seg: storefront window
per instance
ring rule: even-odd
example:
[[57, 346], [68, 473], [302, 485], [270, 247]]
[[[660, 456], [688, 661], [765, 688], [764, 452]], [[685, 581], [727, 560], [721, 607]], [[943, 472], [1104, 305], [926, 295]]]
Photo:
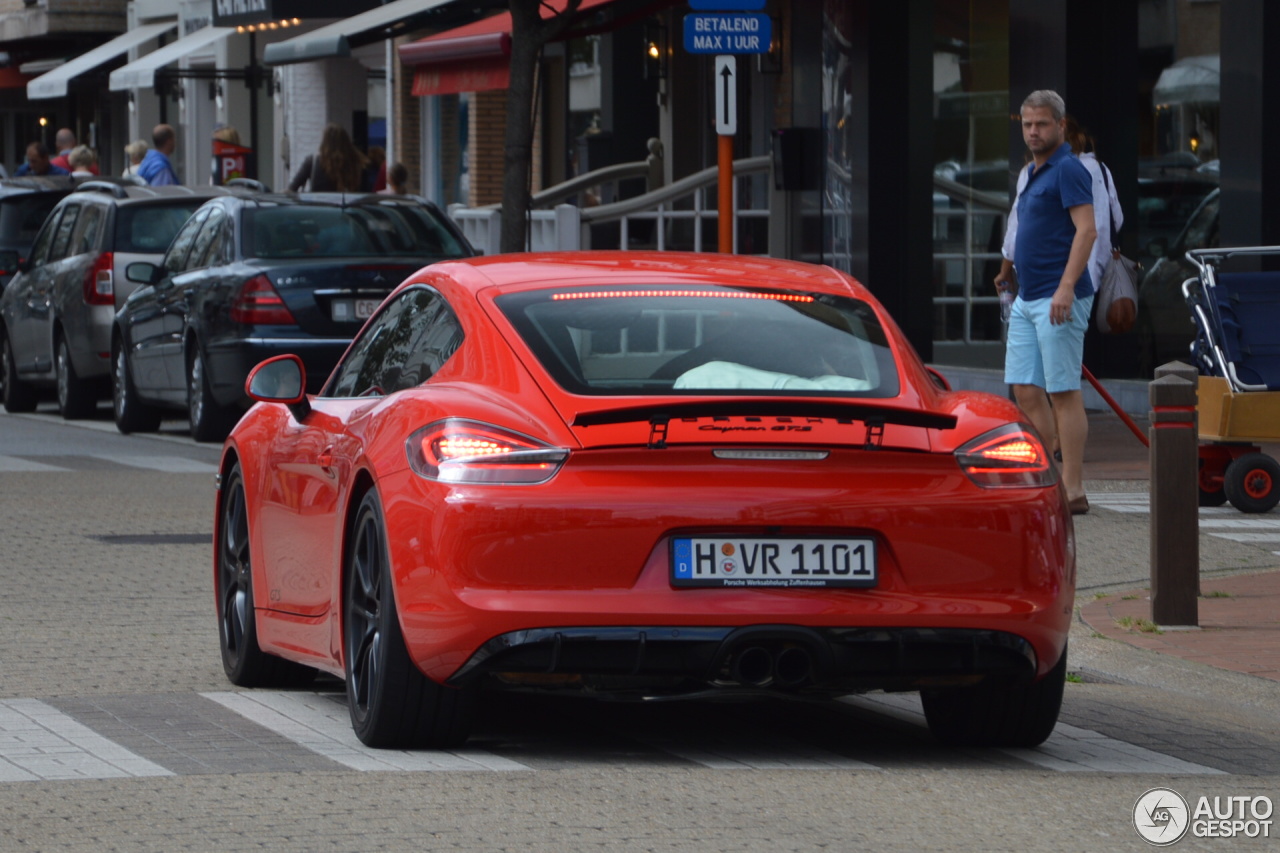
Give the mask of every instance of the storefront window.
[[1220, 38], [1220, 3], [1165, 0], [1139, 6], [1139, 85], [1141, 100], [1138, 205], [1135, 217], [1139, 259], [1145, 270], [1140, 286], [1139, 320], [1140, 375], [1149, 375], [1154, 367], [1173, 359], [1186, 357], [1194, 329], [1180, 288], [1197, 271], [1185, 258], [1186, 251], [1218, 245]]
[[991, 0], [940, 0], [935, 5], [933, 78], [934, 82], [934, 334], [935, 358], [943, 362], [991, 365], [998, 363], [1003, 354], [997, 294], [991, 283], [998, 271], [1013, 176], [1009, 166], [1009, 32], [1008, 3]]

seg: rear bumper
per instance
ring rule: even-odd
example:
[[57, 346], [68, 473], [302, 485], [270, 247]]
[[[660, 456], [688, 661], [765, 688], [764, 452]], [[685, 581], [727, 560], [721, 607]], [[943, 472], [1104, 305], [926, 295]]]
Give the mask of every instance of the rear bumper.
[[295, 335], [287, 337], [258, 336], [212, 344], [207, 348], [208, 368], [214, 398], [222, 405], [245, 404], [249, 402], [244, 392], [245, 381], [251, 369], [264, 360], [283, 354], [294, 354], [301, 358], [306, 369], [308, 393], [317, 393], [350, 343], [349, 339], [314, 338]]
[[773, 691], [828, 694], [875, 689], [913, 689], [964, 684], [987, 678], [1028, 681], [1036, 676], [1038, 660], [1032, 645], [1024, 638], [1002, 631], [940, 628], [811, 628], [793, 625], [760, 625], [744, 627], [583, 627], [531, 629], [506, 633], [486, 642], [448, 681], [458, 686], [490, 675], [506, 685], [529, 688], [574, 688], [623, 697], [675, 696], [706, 691]]

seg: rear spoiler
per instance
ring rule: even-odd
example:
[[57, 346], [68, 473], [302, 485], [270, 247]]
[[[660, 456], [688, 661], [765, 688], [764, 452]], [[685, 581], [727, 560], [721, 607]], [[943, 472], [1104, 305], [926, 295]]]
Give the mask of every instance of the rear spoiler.
[[958, 419], [952, 415], [857, 403], [767, 400], [745, 400], [709, 401], [705, 399], [687, 402], [665, 403], [581, 413], [574, 417], [573, 426], [587, 427], [601, 425], [643, 422], [656, 424], [682, 418], [774, 416], [811, 417], [831, 419], [845, 424], [856, 421], [940, 429], [954, 429]]

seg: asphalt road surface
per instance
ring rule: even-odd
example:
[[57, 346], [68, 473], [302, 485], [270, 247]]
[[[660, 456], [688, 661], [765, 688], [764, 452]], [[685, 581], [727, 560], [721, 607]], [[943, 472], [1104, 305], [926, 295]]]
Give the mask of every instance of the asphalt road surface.
[[[0, 418], [0, 850], [451, 850], [878, 850], [1146, 850], [1133, 825], [1135, 801], [1152, 787], [1173, 788], [1194, 805], [1199, 797], [1280, 797], [1280, 684], [1168, 658], [1095, 637], [1082, 622], [1072, 634], [1071, 671], [1061, 723], [1049, 742], [1036, 750], [946, 749], [931, 740], [914, 694], [873, 694], [830, 702], [612, 704], [501, 695], [482, 705], [472, 741], [456, 752], [367, 750], [352, 735], [340, 683], [321, 681], [304, 691], [239, 691], [224, 679], [218, 653], [212, 586], [213, 479], [219, 448], [192, 443], [181, 422], [167, 423], [159, 436], [119, 436], [104, 407], [97, 420], [68, 425], [44, 406], [38, 414]], [[1131, 509], [1146, 483], [1098, 483], [1094, 511], [1078, 521], [1081, 599], [1146, 581], [1147, 517]], [[1268, 546], [1217, 529], [1202, 536], [1202, 569], [1212, 575], [1280, 564]], [[1277, 849], [1278, 825], [1268, 838], [1183, 838], [1176, 849]]]

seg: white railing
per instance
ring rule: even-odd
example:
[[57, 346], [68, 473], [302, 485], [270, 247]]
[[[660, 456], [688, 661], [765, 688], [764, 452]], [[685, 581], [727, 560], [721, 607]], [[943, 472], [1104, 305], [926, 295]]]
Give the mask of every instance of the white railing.
[[980, 220], [989, 221], [991, 232], [1003, 235], [1011, 205], [1007, 195], [976, 190], [964, 184], [936, 175], [933, 181], [935, 191], [960, 207], [934, 210], [934, 239], [945, 241], [950, 232], [950, 221], [961, 218], [963, 225], [963, 242], [958, 251], [934, 251], [933, 260], [947, 265], [962, 264], [962, 274], [956, 282], [947, 275], [947, 284], [961, 284], [961, 292], [957, 295], [934, 295], [934, 306], [963, 305], [962, 342], [966, 344], [993, 342], [973, 335], [973, 314], [975, 305], [998, 304], [998, 296], [989, 281], [978, 281], [974, 273], [976, 262], [1001, 261], [1001, 252], [975, 247], [975, 242], [986, 243], [990, 236], [978, 242], [974, 223]]
[[[563, 203], [550, 210], [538, 209], [530, 210], [530, 234], [525, 246], [530, 252], [611, 247], [593, 244], [593, 226], [619, 224], [618, 248], [632, 248], [633, 225], [642, 222], [652, 223], [651, 247], [661, 251], [675, 249], [704, 250], [703, 232], [707, 223], [718, 222], [717, 199], [718, 167], [711, 167], [631, 199], [583, 208]], [[453, 204], [448, 212], [474, 246], [485, 254], [499, 253], [501, 243], [501, 210], [495, 207], [473, 208]], [[734, 161], [733, 229], [735, 254], [740, 247], [740, 223], [768, 219], [768, 207], [741, 209], [739, 199], [744, 193], [739, 179], [752, 180], [769, 175], [771, 157], [761, 156]], [[616, 170], [608, 177], [615, 181], [644, 175], [634, 169], [637, 164], [621, 164], [538, 193], [542, 203], [571, 196], [601, 183], [600, 173]], [[670, 232], [676, 224], [692, 226], [690, 235], [674, 237]], [[752, 192], [747, 188], [746, 197], [767, 197], [767, 193]]]

